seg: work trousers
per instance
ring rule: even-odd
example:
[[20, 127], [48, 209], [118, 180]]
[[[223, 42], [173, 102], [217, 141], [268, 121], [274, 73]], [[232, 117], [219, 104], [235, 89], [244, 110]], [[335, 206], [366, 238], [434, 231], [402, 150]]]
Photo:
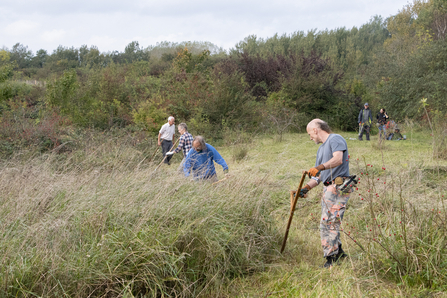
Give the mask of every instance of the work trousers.
[[359, 140], [362, 140], [363, 133], [365, 132], [366, 136], [366, 140], [370, 141], [370, 126], [364, 125], [363, 125], [360, 130], [359, 136]]
[[352, 188], [349, 188], [349, 191], [341, 193], [336, 187], [335, 185], [324, 186], [323, 195], [321, 202], [322, 212], [320, 222], [320, 233], [321, 243], [325, 257], [338, 254], [341, 242], [340, 237], [340, 227], [346, 207]]
[[[163, 139], [161, 143], [163, 158], [165, 157], [167, 152], [169, 152], [172, 147], [173, 144], [172, 141], [167, 140]], [[172, 157], [172, 154], [171, 156], [167, 156], [165, 160], [164, 158], [164, 163], [168, 165]]]

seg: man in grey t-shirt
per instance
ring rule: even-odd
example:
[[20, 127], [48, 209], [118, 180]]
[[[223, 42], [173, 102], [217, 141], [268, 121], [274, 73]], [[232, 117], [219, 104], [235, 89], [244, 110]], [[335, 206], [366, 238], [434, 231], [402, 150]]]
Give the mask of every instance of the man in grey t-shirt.
[[318, 150], [315, 166], [308, 171], [311, 179], [300, 191], [300, 197], [305, 197], [308, 191], [317, 186], [321, 181], [324, 184], [323, 195], [321, 202], [322, 212], [320, 223], [320, 236], [324, 254], [326, 259], [325, 268], [329, 268], [337, 261], [347, 256], [343, 251], [339, 232], [340, 226], [352, 188], [350, 187], [345, 191], [341, 192], [337, 186], [342, 184], [349, 175], [349, 164], [347, 144], [343, 137], [337, 134], [333, 134], [327, 123], [319, 119], [313, 119], [307, 126], [307, 131], [310, 137], [316, 144], [322, 144]]

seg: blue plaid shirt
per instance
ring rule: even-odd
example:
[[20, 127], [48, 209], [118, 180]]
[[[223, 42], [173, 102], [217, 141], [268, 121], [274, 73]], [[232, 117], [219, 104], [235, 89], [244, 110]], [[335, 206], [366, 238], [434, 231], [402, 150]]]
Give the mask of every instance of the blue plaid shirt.
[[185, 158], [192, 147], [193, 139], [192, 135], [189, 133], [187, 132], [180, 136], [179, 143], [178, 147], [174, 150], [174, 153], [177, 153], [181, 151], [179, 150], [183, 150], [183, 154]]

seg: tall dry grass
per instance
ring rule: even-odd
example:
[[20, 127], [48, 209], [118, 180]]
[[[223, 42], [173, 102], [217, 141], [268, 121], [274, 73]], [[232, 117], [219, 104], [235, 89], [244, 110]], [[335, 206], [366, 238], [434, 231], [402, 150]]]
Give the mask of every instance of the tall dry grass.
[[63, 155], [52, 154], [36, 155], [24, 159], [23, 155], [17, 155], [3, 162], [0, 173], [0, 231], [2, 231], [0, 267], [0, 288], [3, 296], [48, 297], [122, 297], [127, 296], [164, 297], [196, 297], [217, 290], [230, 279], [263, 270], [266, 263], [277, 257], [277, 245], [281, 236], [270, 214], [273, 207], [256, 174], [248, 173], [239, 179], [231, 179], [213, 186], [206, 182], [192, 182], [179, 175], [174, 168], [161, 168], [154, 172], [155, 164], [146, 164], [142, 153], [129, 146], [119, 146], [105, 143], [89, 150], [79, 150]]
[[[308, 198], [299, 200], [284, 254], [280, 256], [279, 251], [290, 209], [289, 190], [296, 187], [303, 171], [313, 166], [317, 147], [305, 134], [287, 134], [281, 143], [267, 136], [236, 143], [241, 134], [235, 134], [226, 147], [218, 147], [219, 152], [227, 159], [232, 177], [215, 185], [189, 181], [176, 171], [180, 156], [175, 155], [171, 167], [163, 166], [154, 171], [161, 157], [157, 155], [152, 163], [146, 162], [155, 150], [145, 138], [87, 132], [71, 140], [64, 149], [47, 155], [24, 150], [0, 162], [0, 223], [2, 256], [0, 260], [0, 287], [2, 296], [83, 297], [217, 297], [291, 297], [310, 296], [345, 297], [431, 295], [435, 297], [444, 296], [446, 280], [446, 215], [444, 207], [446, 194], [447, 162], [434, 156], [430, 133], [407, 131], [408, 141], [387, 141], [384, 145], [350, 140], [355, 134], [341, 133], [347, 139], [351, 160], [351, 172], [361, 177], [358, 189], [351, 196], [343, 223], [342, 245], [351, 257], [345, 262], [329, 271], [319, 268], [323, 263], [318, 227], [320, 209], [321, 187], [311, 190]], [[235, 145], [244, 145], [249, 149], [242, 160], [232, 161]]]

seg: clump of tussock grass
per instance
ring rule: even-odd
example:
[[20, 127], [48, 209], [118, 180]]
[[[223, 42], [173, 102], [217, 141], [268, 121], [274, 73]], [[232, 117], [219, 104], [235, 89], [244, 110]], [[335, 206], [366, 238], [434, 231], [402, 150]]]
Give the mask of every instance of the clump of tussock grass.
[[240, 145], [241, 146], [237, 146], [233, 147], [233, 151], [232, 156], [234, 161], [239, 162], [244, 159], [247, 155], [249, 151], [248, 146]]
[[106, 151], [107, 146], [88, 152], [74, 152], [63, 160], [57, 154], [41, 155], [22, 161], [19, 156], [8, 160], [0, 172], [0, 205], [0, 228], [3, 233], [0, 247], [2, 251], [0, 281], [2, 292], [8, 295], [36, 295], [50, 297], [66, 295], [70, 297], [144, 295], [151, 297], [173, 296], [191, 297], [217, 290], [231, 278], [251, 274], [262, 269], [277, 256], [278, 242], [281, 237], [270, 215], [272, 208], [268, 195], [257, 182], [256, 174], [247, 174], [241, 179], [234, 179], [215, 186], [205, 182], [192, 182], [176, 174], [174, 170], [159, 169], [155, 176], [151, 166], [137, 167], [143, 157], [133, 148], [109, 148], [109, 154], [99, 154]]

